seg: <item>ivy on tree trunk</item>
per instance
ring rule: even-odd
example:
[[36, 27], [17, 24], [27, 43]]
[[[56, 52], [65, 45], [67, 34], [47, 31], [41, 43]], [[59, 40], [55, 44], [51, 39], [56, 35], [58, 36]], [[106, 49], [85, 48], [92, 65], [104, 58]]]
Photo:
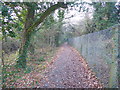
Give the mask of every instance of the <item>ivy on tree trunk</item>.
[[29, 32], [28, 31], [27, 29], [33, 24], [34, 19], [35, 9], [32, 7], [28, 5], [27, 8], [26, 23], [25, 21], [24, 29], [22, 35], [21, 46], [19, 51], [19, 55], [17, 63], [17, 67], [24, 68], [26, 68], [26, 61], [28, 48], [30, 44], [30, 40], [32, 32], [33, 31]]
[[61, 7], [63, 8], [67, 8], [67, 5], [62, 2], [58, 2], [57, 4], [53, 5], [44, 12], [42, 14], [40, 18], [35, 22], [34, 23], [35, 10], [35, 6], [34, 8], [35, 4], [34, 3], [30, 3], [26, 4], [27, 6], [27, 14], [25, 23], [24, 27], [23, 34], [21, 42], [21, 46], [19, 52], [19, 56], [17, 62], [17, 67], [22, 68], [26, 68], [26, 61], [28, 48], [30, 44], [30, 38], [33, 31], [34, 33], [35, 28], [41, 23], [44, 21], [47, 16], [51, 14], [51, 12], [52, 12]]

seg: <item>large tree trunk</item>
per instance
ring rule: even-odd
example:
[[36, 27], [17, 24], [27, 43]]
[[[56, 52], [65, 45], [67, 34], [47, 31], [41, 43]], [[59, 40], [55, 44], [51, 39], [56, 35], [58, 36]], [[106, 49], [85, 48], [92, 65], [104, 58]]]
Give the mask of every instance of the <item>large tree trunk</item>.
[[17, 67], [21, 68], [25, 68], [26, 66], [26, 61], [28, 48], [30, 44], [30, 40], [31, 36], [33, 30], [28, 31], [28, 28], [31, 26], [34, 19], [34, 11], [35, 11], [33, 7], [28, 6], [27, 11], [28, 12], [26, 17], [26, 21], [24, 27], [24, 29], [22, 35], [21, 46], [19, 51], [19, 55], [17, 63]]
[[19, 55], [17, 63], [18, 67], [22, 68], [26, 68], [26, 61], [28, 48], [30, 44], [30, 40], [31, 34], [32, 33], [25, 35], [22, 41], [20, 50], [19, 51]]
[[42, 23], [47, 16], [51, 14], [50, 13], [54, 11], [60, 7], [65, 8], [67, 8], [67, 5], [62, 2], [58, 2], [60, 3], [54, 5], [47, 9], [35, 23], [33, 23], [34, 19], [35, 11], [35, 3], [26, 3], [27, 7], [27, 14], [25, 23], [23, 33], [22, 41], [21, 42], [21, 46], [19, 52], [19, 57], [17, 63], [18, 67], [25, 68], [26, 66], [26, 62], [27, 52], [30, 42], [30, 38], [34, 28], [36, 27], [41, 23]]

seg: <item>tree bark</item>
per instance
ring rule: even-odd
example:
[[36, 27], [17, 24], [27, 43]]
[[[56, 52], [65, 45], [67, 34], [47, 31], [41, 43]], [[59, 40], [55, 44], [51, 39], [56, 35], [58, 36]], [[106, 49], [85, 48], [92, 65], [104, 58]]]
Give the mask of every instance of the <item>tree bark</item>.
[[26, 21], [24, 27], [24, 29], [22, 35], [21, 46], [19, 51], [19, 55], [17, 63], [17, 67], [22, 68], [26, 68], [26, 63], [27, 53], [30, 42], [31, 35], [32, 33], [32, 29], [31, 32], [28, 32], [27, 30], [32, 24], [34, 20], [34, 16], [35, 10], [32, 6], [32, 9], [29, 5], [27, 9]]
[[22, 68], [26, 68], [26, 61], [27, 53], [30, 42], [30, 40], [32, 32], [34, 32], [35, 27], [36, 27], [45, 20], [45, 19], [49, 14], [50, 16], [50, 13], [54, 11], [60, 7], [65, 8], [67, 8], [66, 4], [65, 4], [61, 2], [59, 2], [59, 3], [54, 5], [47, 9], [35, 23], [33, 23], [34, 19], [35, 9], [34, 8], [34, 4], [31, 8], [32, 2], [31, 4], [29, 3], [26, 5], [28, 6], [27, 10], [27, 14], [25, 23], [23, 33], [21, 44], [21, 46], [19, 52], [19, 57], [17, 63], [17, 67]]
[[57, 48], [59, 45], [59, 33], [57, 33], [55, 37], [55, 44]]
[[22, 39], [21, 47], [19, 51], [19, 57], [17, 62], [17, 66], [21, 68], [26, 68], [26, 60], [27, 56], [28, 48], [30, 44], [30, 41], [31, 33], [27, 34], [26, 33], [26, 37], [25, 35], [23, 41]]

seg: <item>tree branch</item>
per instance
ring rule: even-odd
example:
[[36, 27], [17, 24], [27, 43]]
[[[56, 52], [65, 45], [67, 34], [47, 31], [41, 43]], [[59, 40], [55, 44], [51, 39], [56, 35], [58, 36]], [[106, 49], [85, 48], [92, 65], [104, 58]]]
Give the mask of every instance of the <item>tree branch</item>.
[[58, 3], [52, 6], [46, 10], [36, 22], [29, 28], [28, 29], [27, 31], [30, 32], [31, 31], [41, 23], [45, 20], [46, 17], [50, 15], [50, 13], [61, 7], [63, 8], [67, 8], [67, 5], [62, 2], [58, 2]]

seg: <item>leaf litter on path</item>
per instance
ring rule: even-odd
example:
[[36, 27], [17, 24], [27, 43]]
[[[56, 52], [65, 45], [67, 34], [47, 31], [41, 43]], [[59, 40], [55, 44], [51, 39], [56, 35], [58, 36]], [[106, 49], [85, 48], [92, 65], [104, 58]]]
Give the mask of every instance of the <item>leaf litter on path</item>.
[[[30, 78], [29, 83], [30, 81], [30, 80], [34, 79], [34, 80], [37, 84], [33, 82], [31, 83], [35, 84], [33, 86], [37, 88], [103, 88], [103, 86], [96, 76], [95, 75], [95, 74], [89, 67], [86, 61], [85, 60], [76, 49], [68, 45], [64, 45], [60, 47], [60, 48], [54, 57], [52, 61], [52, 62], [47, 65], [47, 69], [44, 70], [43, 74], [39, 73], [36, 72], [36, 75], [34, 72], [34, 74], [33, 77], [31, 77], [32, 73], [28, 75], [27, 76], [27, 77], [30, 76], [28, 79]], [[27, 83], [24, 83], [25, 85], [21, 85], [20, 82], [17, 87], [25, 87], [26, 85]], [[37, 79], [35, 79], [34, 78], [35, 78], [34, 76], [36, 76]], [[29, 86], [31, 84], [30, 82]]]

